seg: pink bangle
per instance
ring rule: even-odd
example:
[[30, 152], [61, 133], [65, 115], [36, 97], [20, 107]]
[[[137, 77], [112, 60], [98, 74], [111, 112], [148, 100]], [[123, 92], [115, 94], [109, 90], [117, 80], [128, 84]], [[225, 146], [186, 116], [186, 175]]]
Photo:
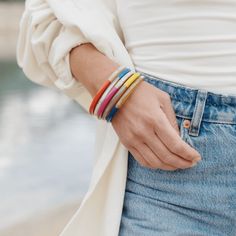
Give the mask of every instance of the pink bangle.
[[116, 93], [119, 89], [120, 88], [114, 87], [112, 89], [104, 100], [100, 107], [99, 106], [98, 114], [97, 112], [98, 117], [101, 117], [103, 112], [105, 109], [108, 103], [109, 103], [112, 98]]
[[109, 91], [108, 95], [105, 97], [98, 110], [97, 114], [98, 118], [102, 118], [102, 116], [107, 107], [109, 103], [125, 82], [135, 73], [131, 71], [126, 74], [112, 87], [111, 91]]

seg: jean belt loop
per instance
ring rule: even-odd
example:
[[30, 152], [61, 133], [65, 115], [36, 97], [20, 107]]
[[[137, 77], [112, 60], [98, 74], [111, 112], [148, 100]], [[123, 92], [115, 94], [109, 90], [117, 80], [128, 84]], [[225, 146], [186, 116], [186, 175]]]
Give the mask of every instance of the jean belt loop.
[[198, 136], [199, 134], [200, 127], [204, 111], [205, 107], [206, 100], [207, 98], [207, 93], [209, 93], [205, 90], [199, 89], [197, 92], [197, 93], [194, 110], [189, 130], [189, 135], [194, 136]]

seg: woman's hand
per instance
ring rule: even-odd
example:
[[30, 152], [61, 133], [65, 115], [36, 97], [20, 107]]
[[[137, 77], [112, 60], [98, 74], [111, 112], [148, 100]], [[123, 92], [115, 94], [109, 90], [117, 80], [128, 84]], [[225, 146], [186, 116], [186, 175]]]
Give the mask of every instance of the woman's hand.
[[179, 130], [174, 110], [171, 103], [170, 96], [165, 92], [157, 88], [145, 81], [142, 81], [134, 90], [132, 93], [116, 114], [112, 120], [112, 125], [124, 146], [127, 148], [140, 165], [154, 169], [172, 170], [189, 168], [194, 165], [201, 159], [200, 154], [188, 144], [182, 140], [179, 134]]
[[[182, 140], [178, 132], [178, 127], [170, 99], [168, 94], [146, 82], [142, 81], [134, 90], [127, 100], [122, 106], [112, 120], [112, 124], [121, 141], [128, 149], [139, 163], [144, 166], [152, 168], [158, 168], [166, 170], [174, 170], [178, 168], [186, 168], [190, 167], [200, 159], [199, 153]], [[71, 70], [75, 78], [81, 82], [88, 90], [93, 97], [108, 77], [119, 65], [96, 49], [92, 44], [88, 43], [78, 46], [73, 49], [70, 54], [70, 60]]]

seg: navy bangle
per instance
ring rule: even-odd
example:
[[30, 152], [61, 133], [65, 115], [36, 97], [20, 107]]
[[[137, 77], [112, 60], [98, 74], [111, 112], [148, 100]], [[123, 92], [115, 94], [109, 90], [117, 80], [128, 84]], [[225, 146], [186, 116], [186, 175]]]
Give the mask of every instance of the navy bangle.
[[117, 107], [113, 106], [113, 107], [109, 113], [106, 117], [107, 122], [111, 122], [114, 116], [117, 112], [119, 109]]

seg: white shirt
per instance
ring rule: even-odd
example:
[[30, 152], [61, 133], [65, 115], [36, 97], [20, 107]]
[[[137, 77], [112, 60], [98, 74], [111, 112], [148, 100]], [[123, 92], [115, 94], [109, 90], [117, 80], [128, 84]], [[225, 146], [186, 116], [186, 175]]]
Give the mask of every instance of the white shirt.
[[218, 1], [205, 0], [116, 0], [118, 16], [120, 21], [121, 27], [124, 33], [125, 45], [131, 57], [136, 68], [140, 70], [161, 78], [188, 86], [188, 87], [201, 88], [218, 93], [231, 94], [236, 94], [236, 0], [216, 0]]
[[[135, 69], [131, 56], [125, 46], [124, 36], [122, 32], [114, 2], [116, 0], [26, 0], [26, 5], [24, 13], [21, 20], [20, 27], [17, 51], [17, 60], [19, 65], [30, 80], [40, 85], [59, 90], [71, 98], [83, 107], [87, 113], [92, 99], [87, 89], [78, 81], [73, 78], [70, 70], [69, 59], [69, 53], [72, 48], [84, 42], [91, 42], [100, 51], [113, 60], [122, 65]], [[79, 208], [61, 234], [61, 236], [117, 236], [119, 228], [121, 216], [126, 183], [128, 150], [123, 146], [111, 124], [101, 120], [97, 120], [94, 167], [89, 188]], [[196, 0], [195, 5], [199, 2], [203, 0]]]

